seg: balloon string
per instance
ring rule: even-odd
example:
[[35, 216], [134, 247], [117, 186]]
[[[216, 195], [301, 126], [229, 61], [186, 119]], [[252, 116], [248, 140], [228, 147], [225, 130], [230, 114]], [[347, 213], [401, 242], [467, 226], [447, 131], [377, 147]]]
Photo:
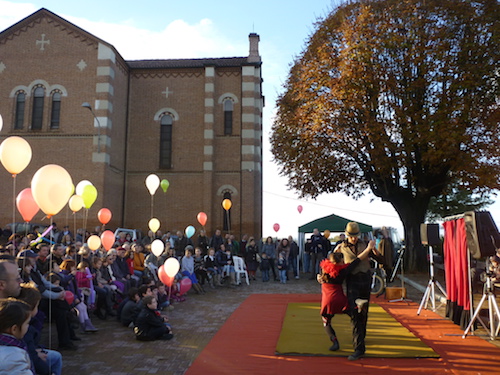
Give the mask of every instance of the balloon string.
[[[49, 348], [52, 349], [52, 324], [49, 324]], [[49, 314], [48, 321], [52, 323], [52, 302], [53, 301], [49, 300]], [[49, 262], [49, 274], [52, 273], [53, 268], [52, 263], [53, 258], [52, 256]], [[53, 224], [53, 219], [51, 215], [50, 217], [50, 226], [54, 225]], [[51, 229], [50, 236], [51, 241], [53, 241], [53, 232]]]
[[[13, 180], [13, 203], [12, 214], [13, 222], [12, 220], [13, 225], [12, 229], [12, 233], [15, 235], [16, 231], [15, 229], [16, 227], [15, 213], [16, 201], [16, 174], [12, 174]], [[15, 236], [13, 238], [15, 244]]]
[[155, 217], [154, 216], [153, 209], [154, 205], [153, 201], [154, 203], [154, 195], [151, 195], [151, 218]]

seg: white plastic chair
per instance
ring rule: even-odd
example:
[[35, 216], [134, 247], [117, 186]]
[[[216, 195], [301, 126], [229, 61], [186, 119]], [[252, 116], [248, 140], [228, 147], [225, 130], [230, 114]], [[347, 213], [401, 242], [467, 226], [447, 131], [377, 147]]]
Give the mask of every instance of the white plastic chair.
[[237, 256], [233, 256], [233, 260], [236, 279], [236, 282], [238, 285], [241, 284], [241, 277], [242, 273], [245, 276], [247, 285], [249, 285], [249, 281], [248, 272], [247, 272], [245, 263], [243, 259], [243, 258]]

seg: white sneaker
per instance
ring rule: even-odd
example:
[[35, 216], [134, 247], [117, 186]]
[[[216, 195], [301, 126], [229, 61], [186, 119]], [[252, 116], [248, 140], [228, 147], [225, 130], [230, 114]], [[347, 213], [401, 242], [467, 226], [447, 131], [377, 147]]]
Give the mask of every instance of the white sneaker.
[[294, 276], [296, 277], [294, 278], [298, 280], [299, 278], [299, 276]]

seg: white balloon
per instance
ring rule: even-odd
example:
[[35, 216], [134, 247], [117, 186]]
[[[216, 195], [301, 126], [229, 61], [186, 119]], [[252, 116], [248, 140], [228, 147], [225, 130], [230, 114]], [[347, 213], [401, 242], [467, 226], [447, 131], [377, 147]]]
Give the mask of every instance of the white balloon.
[[151, 174], [146, 178], [145, 182], [146, 186], [149, 191], [151, 195], [154, 195], [156, 191], [160, 185], [160, 181], [159, 177], [155, 174]]
[[178, 273], [180, 266], [179, 261], [174, 257], [170, 257], [172, 258], [168, 258], [164, 264], [164, 269], [167, 275], [171, 277], [173, 277]]
[[158, 257], [163, 253], [165, 246], [163, 242], [159, 239], [155, 239], [151, 244], [151, 249], [153, 254]]
[[82, 196], [85, 186], [89, 185], [93, 185], [90, 181], [86, 180], [83, 180], [79, 182], [76, 187], [75, 190], [76, 195]]

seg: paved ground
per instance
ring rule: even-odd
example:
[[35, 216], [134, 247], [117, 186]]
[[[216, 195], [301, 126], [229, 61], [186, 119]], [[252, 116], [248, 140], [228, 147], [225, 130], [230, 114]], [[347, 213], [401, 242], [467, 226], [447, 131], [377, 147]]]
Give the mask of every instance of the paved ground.
[[[207, 290], [206, 295], [197, 295], [190, 291], [187, 301], [175, 304], [175, 309], [167, 314], [174, 329], [174, 339], [169, 341], [141, 342], [136, 341], [131, 329], [124, 328], [114, 320], [101, 321], [93, 317], [93, 321], [100, 331], [94, 334], [80, 335], [82, 341], [76, 342], [80, 349], [74, 352], [63, 352], [63, 374], [101, 375], [150, 374], [183, 374], [230, 315], [252, 293], [320, 293], [319, 284], [315, 281], [308, 280], [309, 274], [305, 274], [298, 280], [292, 279], [285, 285], [275, 282], [264, 283], [259, 280], [236, 287], [225, 286]], [[420, 285], [420, 289], [425, 288], [429, 279], [428, 274], [413, 274], [406, 277]], [[423, 292], [406, 283], [409, 299], [419, 303], [423, 297]], [[439, 271], [436, 278], [444, 285], [443, 272]], [[390, 286], [400, 286], [400, 281], [396, 281]], [[52, 331], [55, 335], [55, 326]]]

